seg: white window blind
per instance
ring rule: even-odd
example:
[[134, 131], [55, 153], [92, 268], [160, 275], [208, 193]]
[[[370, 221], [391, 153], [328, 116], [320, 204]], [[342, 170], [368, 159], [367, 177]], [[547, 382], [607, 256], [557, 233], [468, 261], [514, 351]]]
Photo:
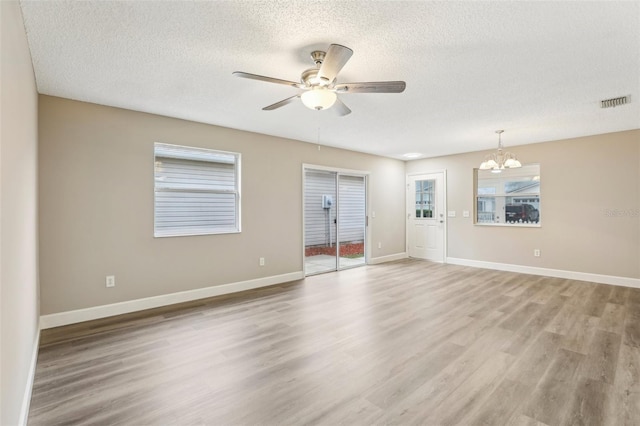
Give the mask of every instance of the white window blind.
[[165, 144], [154, 143], [155, 167], [155, 193], [154, 236], [159, 237], [240, 232], [240, 154]]

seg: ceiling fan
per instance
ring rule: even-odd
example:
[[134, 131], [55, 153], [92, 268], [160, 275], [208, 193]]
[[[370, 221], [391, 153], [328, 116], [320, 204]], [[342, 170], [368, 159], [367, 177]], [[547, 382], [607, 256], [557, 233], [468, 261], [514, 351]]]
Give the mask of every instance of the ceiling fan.
[[357, 93], [402, 93], [407, 85], [404, 81], [365, 82], [347, 83], [336, 83], [336, 76], [353, 54], [353, 49], [337, 44], [331, 44], [326, 52], [322, 51], [311, 51], [311, 57], [317, 67], [308, 69], [301, 73], [301, 83], [237, 71], [232, 73], [239, 77], [286, 85], [303, 90], [299, 93], [261, 109], [269, 111], [274, 110], [290, 103], [300, 98], [305, 106], [311, 109], [320, 110], [327, 109], [335, 105], [337, 113], [342, 116], [349, 114], [351, 110], [338, 98], [336, 94]]

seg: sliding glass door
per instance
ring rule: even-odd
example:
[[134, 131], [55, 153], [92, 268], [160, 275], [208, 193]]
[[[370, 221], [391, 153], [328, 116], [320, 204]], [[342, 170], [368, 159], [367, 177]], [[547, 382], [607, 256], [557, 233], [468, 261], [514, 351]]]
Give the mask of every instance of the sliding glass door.
[[335, 271], [337, 267], [336, 247], [337, 221], [337, 192], [336, 185], [337, 173], [317, 170], [305, 170], [304, 185], [305, 260], [305, 274], [308, 275], [331, 271]]
[[354, 176], [338, 174], [338, 219], [337, 223], [338, 227], [337, 235], [338, 241], [338, 265], [339, 269], [363, 265], [365, 264], [365, 253], [364, 249], [366, 224], [365, 193], [365, 176]]
[[305, 274], [310, 275], [363, 265], [365, 264], [366, 204], [366, 177], [324, 170], [304, 169], [304, 213], [305, 235], [304, 247], [305, 259]]

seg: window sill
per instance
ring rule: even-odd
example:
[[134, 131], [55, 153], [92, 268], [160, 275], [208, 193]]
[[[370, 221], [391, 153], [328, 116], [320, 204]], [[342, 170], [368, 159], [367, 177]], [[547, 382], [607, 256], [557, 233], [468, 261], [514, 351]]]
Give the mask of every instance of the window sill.
[[154, 234], [154, 238], [178, 237], [204, 236], [216, 235], [233, 234], [237, 234], [242, 232], [239, 230], [230, 230], [228, 231], [205, 232], [195, 233], [170, 233]]
[[474, 223], [475, 226], [499, 227], [530, 228], [539, 228], [541, 227], [541, 223]]

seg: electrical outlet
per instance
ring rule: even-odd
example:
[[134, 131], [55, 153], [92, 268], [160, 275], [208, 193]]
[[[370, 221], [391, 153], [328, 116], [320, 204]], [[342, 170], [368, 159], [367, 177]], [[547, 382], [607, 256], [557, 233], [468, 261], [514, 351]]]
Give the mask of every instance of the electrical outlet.
[[534, 256], [536, 257], [540, 257], [541, 253], [539, 249], [534, 249]]
[[115, 276], [111, 275], [112, 276], [106, 276], [106, 287], [110, 288], [111, 287], [115, 287]]
[[381, 249], [382, 247], [382, 243], [380, 242], [378, 242], [378, 249]]
[[265, 259], [264, 257], [260, 257], [259, 260], [259, 266], [265, 266]]

